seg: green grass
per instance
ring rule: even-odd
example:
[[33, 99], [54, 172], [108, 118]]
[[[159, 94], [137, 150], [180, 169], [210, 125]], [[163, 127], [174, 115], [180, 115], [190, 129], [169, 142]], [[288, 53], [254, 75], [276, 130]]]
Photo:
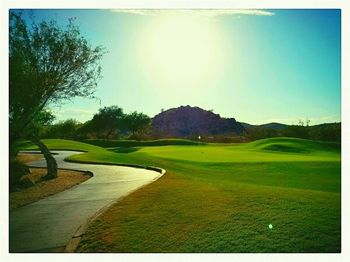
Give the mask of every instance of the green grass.
[[[100, 150], [103, 151], [105, 150], [101, 148], [100, 147], [80, 142], [76, 141], [60, 139], [44, 139], [43, 141], [46, 145], [48, 147], [53, 150], [74, 150], [87, 152], [89, 151], [91, 152]], [[28, 141], [20, 141], [17, 146], [20, 150], [28, 150], [37, 149], [37, 146], [36, 146], [32, 143]]]
[[[155, 182], [135, 192], [113, 206], [90, 225], [79, 246], [78, 251], [83, 252], [340, 252], [340, 149], [339, 144], [319, 142], [290, 138], [271, 138], [244, 144], [177, 145], [142, 147], [122, 147], [107, 149], [65, 140], [49, 140], [43, 141], [51, 148], [88, 150], [86, 154], [72, 156], [71, 160], [87, 162], [129, 163], [163, 167], [167, 170], [167, 174]], [[269, 223], [273, 225], [272, 231], [268, 227]]]

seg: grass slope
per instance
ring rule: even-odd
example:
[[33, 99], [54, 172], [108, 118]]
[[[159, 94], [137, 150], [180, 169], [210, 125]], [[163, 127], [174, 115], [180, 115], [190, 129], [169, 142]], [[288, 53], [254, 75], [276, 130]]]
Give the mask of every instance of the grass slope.
[[[45, 141], [49, 147], [72, 149], [86, 148], [88, 153], [71, 157], [72, 160], [117, 163], [130, 163], [157, 166], [167, 169], [167, 174], [152, 184], [135, 192], [113, 206], [91, 224], [78, 249], [82, 252], [340, 252], [340, 152], [339, 145], [292, 138], [274, 138], [261, 140], [245, 144], [216, 145], [212, 144], [197, 146], [165, 146], [117, 148], [108, 150], [70, 141], [50, 140]], [[268, 227], [269, 223], [273, 225], [272, 231]]]
[[[48, 149], [57, 150], [63, 150], [63, 149], [67, 150], [71, 150], [84, 151], [86, 152], [91, 151], [89, 152], [101, 150], [103, 151], [103, 149], [97, 146], [92, 145], [76, 141], [60, 139], [44, 139], [43, 142], [50, 148]], [[26, 141], [20, 141], [17, 146], [21, 150], [26, 150], [37, 149], [37, 146], [33, 145], [33, 143]]]

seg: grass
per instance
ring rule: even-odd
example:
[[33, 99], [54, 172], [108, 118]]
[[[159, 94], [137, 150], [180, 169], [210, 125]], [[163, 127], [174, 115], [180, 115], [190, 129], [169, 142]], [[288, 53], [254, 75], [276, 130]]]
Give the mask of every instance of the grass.
[[[114, 205], [90, 225], [78, 248], [78, 252], [341, 252], [340, 197], [340, 148], [338, 144], [288, 138], [271, 138], [243, 144], [176, 145], [144, 147], [89, 148], [87, 153], [73, 156], [71, 160], [87, 162], [129, 163], [163, 167], [168, 172], [157, 181], [133, 193]], [[85, 145], [71, 141], [47, 140], [46, 144], [50, 147], [70, 149]], [[273, 229], [268, 228], [269, 223], [273, 225]]]
[[[101, 148], [96, 146], [80, 142], [70, 140], [58, 139], [45, 139], [47, 140], [43, 140], [48, 147], [53, 150], [57, 150], [64, 149], [69, 150], [86, 151], [84, 152], [91, 151], [95, 151], [101, 149]], [[17, 146], [20, 150], [27, 150], [36, 149], [38, 148], [31, 143], [32, 142], [24, 141], [20, 141]]]

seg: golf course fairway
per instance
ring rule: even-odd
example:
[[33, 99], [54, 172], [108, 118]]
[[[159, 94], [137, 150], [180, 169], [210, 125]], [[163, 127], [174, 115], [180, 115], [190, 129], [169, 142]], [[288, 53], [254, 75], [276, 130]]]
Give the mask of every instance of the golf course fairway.
[[162, 167], [168, 172], [163, 177], [151, 184], [136, 191], [114, 205], [91, 223], [78, 248], [77, 252], [341, 252], [341, 158], [339, 144], [291, 138], [270, 138], [242, 144], [207, 144], [179, 145], [149, 146], [115, 147], [112, 142], [110, 147], [104, 142], [104, 148], [85, 143], [66, 140], [50, 139], [42, 141], [51, 149], [67, 149], [88, 151], [84, 153], [70, 157], [70, 161], [101, 163], [123, 163]]

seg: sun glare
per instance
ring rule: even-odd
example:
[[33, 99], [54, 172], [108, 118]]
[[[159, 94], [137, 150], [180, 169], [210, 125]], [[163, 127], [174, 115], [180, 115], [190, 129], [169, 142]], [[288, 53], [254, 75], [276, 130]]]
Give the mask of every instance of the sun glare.
[[140, 42], [139, 55], [143, 68], [153, 81], [159, 82], [166, 88], [198, 89], [210, 85], [219, 75], [223, 71], [224, 65], [224, 43], [223, 34], [219, 24], [211, 20], [188, 14], [164, 14], [156, 17], [148, 24], [141, 37]]

